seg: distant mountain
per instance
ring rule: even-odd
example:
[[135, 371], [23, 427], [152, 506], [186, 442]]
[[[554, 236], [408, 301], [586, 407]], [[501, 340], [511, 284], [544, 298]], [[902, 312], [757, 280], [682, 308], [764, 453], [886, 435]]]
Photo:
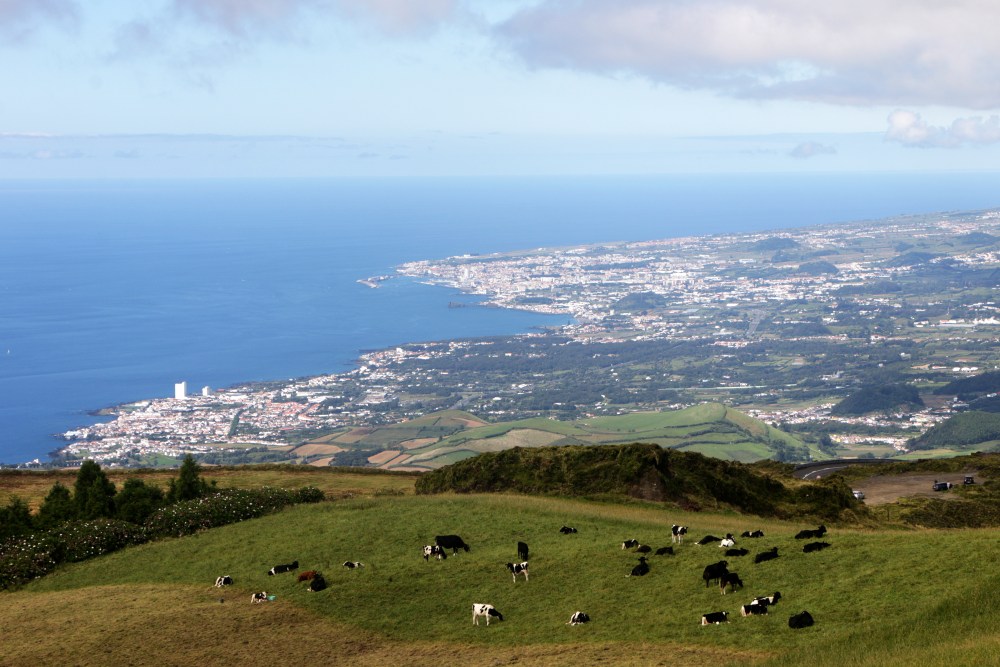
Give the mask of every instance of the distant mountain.
[[935, 389], [933, 393], [939, 395], [958, 395], [964, 398], [990, 393], [1000, 392], [1000, 371], [993, 371], [980, 374], [971, 377], [955, 380]]
[[1000, 450], [1000, 414], [975, 411], [971, 411], [958, 414], [933, 427], [908, 443], [909, 449], [924, 450], [946, 447], [950, 449], [973, 448], [988, 451]]
[[828, 274], [835, 274], [839, 273], [839, 269], [835, 265], [828, 261], [820, 260], [801, 264], [795, 272], [814, 276]]
[[916, 388], [908, 385], [897, 384], [861, 388], [839, 402], [831, 410], [832, 415], [851, 416], [883, 411], [908, 406], [923, 406], [923, 402]]

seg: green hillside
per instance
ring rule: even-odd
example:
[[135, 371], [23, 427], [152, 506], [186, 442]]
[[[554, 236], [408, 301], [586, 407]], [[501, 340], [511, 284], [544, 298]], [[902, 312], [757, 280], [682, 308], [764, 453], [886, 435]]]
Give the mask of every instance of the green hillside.
[[982, 451], [996, 451], [1000, 445], [1000, 414], [988, 412], [970, 411], [955, 415], [936, 425], [918, 437], [909, 441], [909, 448], [915, 450], [925, 450], [946, 447], [950, 449], [976, 449]]
[[384, 469], [399, 470], [432, 470], [481, 453], [500, 451], [517, 447], [538, 447], [558, 445], [598, 445], [640, 442], [656, 444], [666, 448], [699, 453], [719, 459], [748, 462], [771, 458], [786, 460], [804, 460], [824, 456], [813, 445], [721, 404], [708, 403], [681, 410], [631, 413], [619, 416], [584, 418], [572, 421], [560, 421], [543, 417], [488, 424], [467, 413], [452, 411], [425, 416], [419, 420], [369, 429], [359, 429], [327, 439], [327, 443], [365, 452], [369, 462]]
[[[70, 566], [2, 597], [3, 665], [211, 665], [335, 664], [373, 666], [464, 664], [518, 665], [659, 665], [681, 659], [685, 665], [768, 665], [861, 666], [994, 664], [1000, 644], [995, 628], [994, 594], [1000, 578], [982, 563], [997, 541], [994, 530], [878, 531], [830, 525], [829, 550], [807, 555], [793, 535], [804, 525], [726, 513], [665, 512], [662, 506], [519, 496], [449, 495], [361, 497], [304, 506], [187, 537], [150, 543]], [[746, 587], [725, 597], [700, 579], [704, 566], [720, 559], [719, 547], [694, 545], [699, 536], [760, 528], [767, 538], [739, 541], [753, 553], [778, 546], [780, 560], [755, 566], [749, 557], [728, 559]], [[625, 578], [637, 556], [620, 548], [621, 540], [634, 537], [654, 547], [669, 545], [671, 523], [690, 525], [689, 539], [671, 556], [651, 556], [651, 574], [642, 578]], [[330, 589], [312, 594], [290, 574], [267, 577], [267, 568], [294, 559], [325, 574]], [[472, 549], [441, 562], [422, 560], [421, 547], [443, 532], [461, 534]], [[513, 582], [503, 563], [513, 560], [518, 539], [531, 545], [531, 580]], [[783, 597], [767, 616], [742, 618], [737, 610], [752, 597], [779, 590]], [[476, 627], [470, 616], [473, 602], [491, 602], [506, 620]], [[805, 608], [817, 619], [814, 628], [790, 631], [787, 617]], [[702, 613], [728, 610], [730, 624], [700, 626]], [[593, 622], [575, 628], [565, 623], [576, 609], [588, 612]], [[273, 603], [250, 605], [250, 593], [262, 589], [275, 596]], [[233, 576], [236, 586], [217, 590], [211, 584], [221, 573]], [[340, 565], [345, 560], [362, 560], [365, 569], [350, 571]], [[557, 532], [564, 523], [579, 529], [574, 536]]]

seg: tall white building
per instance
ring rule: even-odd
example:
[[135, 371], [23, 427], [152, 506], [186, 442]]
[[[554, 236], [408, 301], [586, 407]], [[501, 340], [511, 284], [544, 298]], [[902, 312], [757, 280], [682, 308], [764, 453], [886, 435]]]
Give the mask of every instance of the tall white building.
[[201, 390], [201, 394], [203, 397], [207, 397], [211, 395], [211, 388], [208, 386], [203, 386]]
[[187, 397], [187, 385], [186, 381], [175, 383], [174, 394], [174, 399], [183, 399]]

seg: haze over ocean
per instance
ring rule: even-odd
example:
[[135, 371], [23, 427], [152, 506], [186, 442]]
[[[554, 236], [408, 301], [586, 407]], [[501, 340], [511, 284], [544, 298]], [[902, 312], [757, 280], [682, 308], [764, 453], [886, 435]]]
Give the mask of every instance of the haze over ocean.
[[216, 181], [0, 181], [0, 461], [10, 464], [40, 458], [63, 443], [52, 435], [94, 421], [86, 412], [119, 403], [173, 394], [173, 383], [186, 379], [189, 389], [350, 370], [359, 351], [415, 341], [513, 333], [565, 322], [565, 318], [483, 308], [448, 309], [453, 292], [398, 279], [371, 290], [355, 280], [386, 273], [403, 261], [528, 248], [785, 228], [915, 213], [1000, 207], [1000, 173], [940, 174], [819, 174], [639, 177]]

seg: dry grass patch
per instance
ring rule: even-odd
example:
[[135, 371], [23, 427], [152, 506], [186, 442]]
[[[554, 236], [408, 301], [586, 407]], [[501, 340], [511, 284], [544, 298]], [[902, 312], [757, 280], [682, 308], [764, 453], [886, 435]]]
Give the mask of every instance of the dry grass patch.
[[331, 455], [346, 451], [343, 447], [335, 445], [311, 443], [306, 444], [298, 447], [292, 452], [295, 456], [307, 456], [319, 454], [326, 455]]

